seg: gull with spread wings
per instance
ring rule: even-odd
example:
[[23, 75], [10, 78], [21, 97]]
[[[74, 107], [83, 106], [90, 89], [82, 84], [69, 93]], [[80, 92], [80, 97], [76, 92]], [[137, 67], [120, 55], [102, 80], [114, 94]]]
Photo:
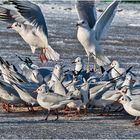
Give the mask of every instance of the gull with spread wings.
[[35, 53], [36, 48], [40, 48], [41, 50], [39, 57], [42, 63], [43, 62], [49, 60], [55, 60], [55, 61], [59, 60], [60, 55], [55, 51], [52, 49], [48, 42], [48, 32], [46, 23], [43, 15], [39, 6], [29, 1], [10, 0], [11, 3], [15, 5], [15, 7], [17, 10], [8, 9], [3, 7], [0, 7], [0, 19], [9, 23], [11, 23], [11, 26], [8, 27], [11, 28], [18, 32], [20, 35], [29, 46], [31, 47], [32, 53]]
[[89, 67], [89, 62], [90, 56], [94, 56], [92, 57], [94, 58], [96, 63], [100, 66], [106, 65], [110, 64], [110, 60], [105, 56], [101, 47], [99, 44], [100, 38], [101, 40], [101, 35], [103, 34], [105, 30], [111, 23], [115, 14], [119, 1], [116, 0], [111, 3], [106, 9], [103, 13], [98, 19], [97, 21], [96, 16], [96, 9], [95, 5], [94, 0], [86, 1], [77, 0], [76, 4], [76, 8], [78, 13], [79, 20], [77, 23], [78, 29], [77, 33], [77, 37], [79, 41], [84, 48], [87, 54], [88, 58], [88, 65]]

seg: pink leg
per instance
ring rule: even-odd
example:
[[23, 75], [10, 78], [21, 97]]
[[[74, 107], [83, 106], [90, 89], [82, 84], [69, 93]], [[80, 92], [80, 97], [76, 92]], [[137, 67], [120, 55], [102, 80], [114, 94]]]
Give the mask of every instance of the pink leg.
[[35, 112], [34, 108], [31, 106], [31, 112]]
[[39, 56], [41, 62], [43, 63], [42, 55], [43, 53], [43, 49], [41, 49]]
[[45, 51], [43, 54], [44, 55], [44, 59], [47, 63], [48, 60], [46, 56], [46, 52], [47, 49], [46, 48], [44, 49]]
[[6, 105], [6, 111], [9, 112], [10, 112], [10, 107], [8, 102]]
[[5, 110], [6, 109], [4, 101], [2, 101], [2, 108]]

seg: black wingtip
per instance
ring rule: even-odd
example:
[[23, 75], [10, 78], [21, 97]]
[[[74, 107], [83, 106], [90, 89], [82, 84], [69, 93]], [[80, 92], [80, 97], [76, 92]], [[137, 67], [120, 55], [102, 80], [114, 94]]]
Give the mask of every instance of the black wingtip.
[[132, 66], [130, 67], [126, 70], [126, 74], [127, 73], [134, 67]]
[[102, 75], [105, 71], [106, 70], [102, 67], [104, 66], [100, 66], [101, 71]]

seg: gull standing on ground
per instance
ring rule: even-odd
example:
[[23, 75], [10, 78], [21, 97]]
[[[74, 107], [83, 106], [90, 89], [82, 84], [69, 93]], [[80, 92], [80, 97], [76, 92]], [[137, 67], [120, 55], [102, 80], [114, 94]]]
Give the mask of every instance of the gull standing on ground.
[[[34, 111], [33, 107], [34, 105], [38, 105], [36, 98], [34, 94], [30, 93], [25, 89], [21, 88], [20, 86], [16, 84], [12, 84], [12, 85], [19, 95], [22, 101], [23, 100], [27, 106], [29, 111]], [[34, 96], [35, 97], [32, 96], [33, 94]]]
[[110, 64], [110, 60], [103, 54], [103, 51], [99, 44], [99, 42], [104, 31], [106, 27], [108, 27], [111, 23], [115, 14], [119, 1], [117, 0], [113, 1], [99, 18], [100, 19], [96, 20], [96, 10], [95, 6], [94, 1], [83, 1], [77, 0], [76, 7], [78, 12], [79, 20], [77, 23], [78, 29], [77, 34], [77, 38], [84, 48], [87, 54], [88, 58], [88, 66], [89, 64], [90, 55], [92, 55], [94, 58], [96, 63], [100, 66], [106, 65]]
[[140, 123], [140, 101], [139, 103], [140, 98], [135, 99], [137, 98], [133, 99], [132, 99], [126, 95], [122, 96], [119, 100], [119, 101], [123, 106], [126, 112], [130, 114], [131, 115], [136, 117], [134, 121], [135, 126], [136, 125], [139, 125]]
[[8, 105], [13, 105], [23, 103], [15, 89], [9, 84], [1, 80], [0, 81], [0, 97], [2, 104], [2, 108], [6, 110], [8, 112], [10, 112], [10, 106]]
[[58, 110], [56, 109], [63, 108], [64, 108], [65, 105], [72, 101], [72, 97], [70, 95], [64, 96], [51, 92], [52, 93], [48, 92], [46, 94], [46, 85], [44, 84], [40, 86], [36, 91], [38, 93], [37, 98], [37, 100], [40, 106], [48, 110], [48, 112], [47, 116], [45, 120], [47, 120], [50, 113], [50, 110], [55, 110], [57, 111], [56, 115], [57, 115], [56, 121], [58, 118]]
[[10, 2], [16, 6], [14, 7], [18, 10], [17, 11], [12, 10], [4, 8], [5, 7], [0, 7], [0, 19], [7, 22], [12, 23], [12, 25], [8, 27], [11, 28], [18, 32], [20, 35], [29, 46], [31, 47], [32, 53], [35, 53], [36, 48], [40, 48], [41, 50], [39, 58], [40, 58], [41, 62], [49, 60], [59, 60], [60, 55], [52, 49], [48, 42], [48, 31], [44, 17], [39, 6], [29, 1], [10, 0]]

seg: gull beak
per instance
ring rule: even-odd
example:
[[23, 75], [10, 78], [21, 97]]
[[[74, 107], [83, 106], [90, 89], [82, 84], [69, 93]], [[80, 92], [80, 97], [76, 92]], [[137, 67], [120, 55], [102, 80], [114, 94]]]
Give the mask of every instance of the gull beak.
[[109, 67], [111, 68], [106, 72], [109, 73], [113, 68], [114, 67]]
[[72, 61], [72, 64], [77, 63], [74, 61]]
[[136, 80], [132, 80], [129, 82], [134, 83], [136, 82]]
[[120, 103], [121, 103], [121, 100], [120, 100], [122, 96], [122, 95], [118, 98], [117, 102]]
[[76, 27], [77, 27], [81, 24], [79, 24], [77, 22]]
[[66, 67], [64, 64], [62, 67], [62, 69]]
[[13, 27], [10, 25], [6, 27], [8, 28], [6, 29], [11, 29]]

